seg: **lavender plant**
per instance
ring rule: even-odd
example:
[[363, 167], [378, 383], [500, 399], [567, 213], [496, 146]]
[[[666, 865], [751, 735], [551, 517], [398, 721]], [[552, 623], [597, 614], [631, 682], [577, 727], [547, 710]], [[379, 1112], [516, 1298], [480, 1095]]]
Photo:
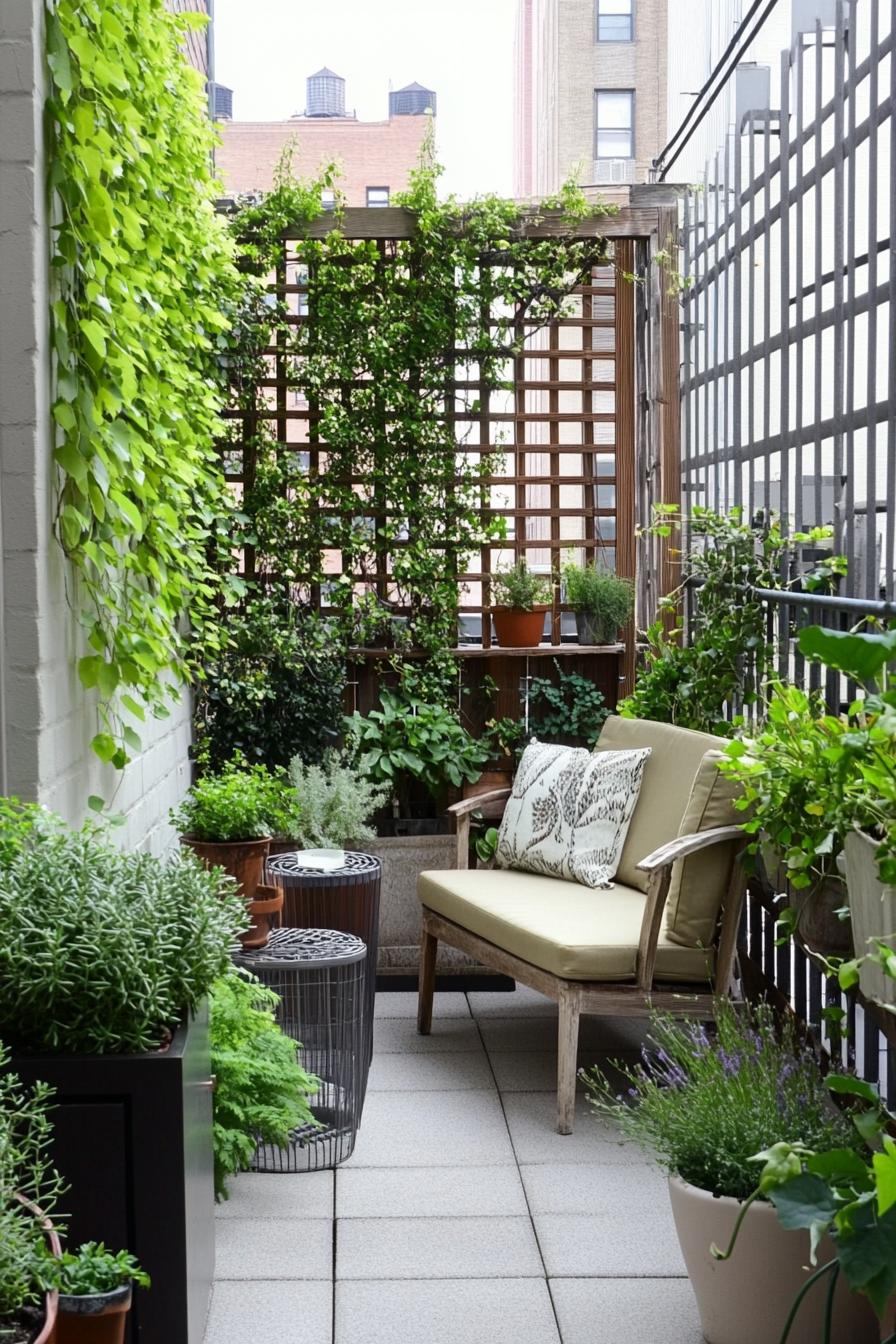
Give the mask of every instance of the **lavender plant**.
[[802, 1045], [792, 1020], [777, 1027], [770, 1007], [761, 1004], [751, 1011], [739, 1010], [727, 999], [716, 1004], [716, 1029], [711, 1036], [703, 1025], [654, 1014], [641, 1063], [633, 1067], [616, 1064], [628, 1084], [621, 1094], [597, 1067], [584, 1076], [596, 1112], [614, 1120], [624, 1136], [653, 1150], [660, 1165], [690, 1184], [715, 1194], [746, 1200], [756, 1186], [755, 1154], [782, 1140], [816, 1150], [839, 1148], [856, 1149], [862, 1142], [848, 1118], [836, 1111], [814, 1056]]

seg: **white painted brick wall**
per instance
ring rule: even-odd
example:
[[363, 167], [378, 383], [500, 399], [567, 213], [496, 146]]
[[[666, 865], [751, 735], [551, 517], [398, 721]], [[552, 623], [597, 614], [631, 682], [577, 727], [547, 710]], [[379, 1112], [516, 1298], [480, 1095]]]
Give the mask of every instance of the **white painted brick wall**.
[[42, 0], [0, 0], [0, 363], [0, 500], [2, 661], [0, 665], [0, 777], [6, 791], [43, 802], [76, 824], [83, 819], [89, 794], [104, 796], [127, 820], [116, 834], [123, 845], [162, 853], [176, 841], [166, 818], [189, 784], [190, 703], [186, 695], [165, 720], [152, 720], [143, 727], [144, 753], [122, 773], [101, 765], [88, 746], [98, 727], [95, 699], [81, 688], [75, 667], [83, 647], [83, 635], [69, 600], [76, 585], [51, 530], [56, 495], [52, 464], [48, 322], [48, 223], [45, 211], [42, 130], [43, 76]]

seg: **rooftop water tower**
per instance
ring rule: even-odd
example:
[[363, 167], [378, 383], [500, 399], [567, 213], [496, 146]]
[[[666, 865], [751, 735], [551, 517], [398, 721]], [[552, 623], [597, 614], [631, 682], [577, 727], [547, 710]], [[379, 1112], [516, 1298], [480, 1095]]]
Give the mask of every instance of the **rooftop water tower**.
[[327, 67], [324, 67], [306, 79], [306, 116], [320, 118], [345, 118], [345, 80]]
[[389, 118], [399, 116], [417, 116], [422, 115], [430, 109], [434, 116], [436, 112], [436, 95], [434, 91], [425, 88], [416, 81], [399, 90], [389, 93]]

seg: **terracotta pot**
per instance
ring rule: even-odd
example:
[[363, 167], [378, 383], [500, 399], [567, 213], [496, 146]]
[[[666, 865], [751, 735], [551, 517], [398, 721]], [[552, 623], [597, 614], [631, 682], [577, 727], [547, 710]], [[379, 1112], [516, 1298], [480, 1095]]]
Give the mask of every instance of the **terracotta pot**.
[[537, 647], [541, 643], [544, 627], [546, 608], [542, 606], [531, 611], [524, 611], [512, 608], [495, 608], [492, 613], [496, 637], [500, 646], [510, 648], [522, 648]]
[[[878, 843], [871, 837], [859, 831], [845, 835], [844, 843], [847, 881], [855, 954], [859, 958], [869, 953], [869, 939], [877, 938], [887, 941], [891, 947], [896, 945], [896, 887], [881, 883], [875, 854]], [[896, 981], [876, 963], [866, 962], [860, 969], [860, 987], [865, 997], [887, 1004], [896, 1004]]]
[[248, 904], [249, 915], [252, 922], [250, 928], [240, 935], [240, 941], [246, 949], [264, 947], [267, 943], [271, 928], [279, 925], [284, 901], [283, 890], [277, 887], [259, 884], [254, 897]]
[[207, 867], [221, 867], [236, 880], [244, 897], [251, 901], [262, 878], [264, 862], [268, 854], [271, 841], [269, 836], [253, 839], [225, 842], [206, 842], [182, 835], [180, 843], [191, 848], [203, 861]]
[[[696, 1298], [703, 1332], [708, 1344], [777, 1344], [796, 1295], [813, 1271], [809, 1263], [809, 1232], [783, 1229], [771, 1204], [752, 1204], [744, 1219], [733, 1254], [728, 1261], [718, 1261], [710, 1254], [710, 1244], [727, 1247], [742, 1205], [727, 1197], [717, 1198], [673, 1176], [669, 1181], [670, 1199], [682, 1253]], [[850, 1293], [841, 1274], [835, 1293], [831, 1344], [877, 1344], [880, 1328], [866, 1298]], [[818, 1344], [824, 1337], [823, 1324], [827, 1287], [824, 1279], [805, 1297], [787, 1340], [789, 1344]], [[826, 1238], [818, 1249], [819, 1266], [834, 1257], [834, 1245]]]
[[108, 1293], [85, 1296], [60, 1295], [55, 1344], [123, 1344], [127, 1314], [131, 1306], [132, 1296], [131, 1284], [126, 1284]]
[[[32, 1339], [32, 1344], [53, 1344], [57, 1338], [56, 1331], [58, 1308], [58, 1294], [55, 1289], [44, 1295], [44, 1318], [40, 1332]], [[17, 1193], [16, 1198], [41, 1223], [51, 1255], [61, 1258], [62, 1250], [59, 1238], [52, 1223], [39, 1207]]]

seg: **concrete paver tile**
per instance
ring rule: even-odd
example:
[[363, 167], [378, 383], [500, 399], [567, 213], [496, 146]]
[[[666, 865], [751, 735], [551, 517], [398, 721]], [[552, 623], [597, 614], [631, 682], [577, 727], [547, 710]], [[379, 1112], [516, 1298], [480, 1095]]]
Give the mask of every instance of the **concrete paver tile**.
[[260, 1282], [256, 1284], [242, 1282], [224, 1281], [215, 1284], [204, 1344], [332, 1344], [333, 1289], [329, 1282]]
[[468, 1165], [492, 1165], [513, 1161], [513, 1155], [500, 1102], [496, 1094], [472, 1091], [434, 1092], [376, 1092], [368, 1094], [355, 1150], [345, 1167], [421, 1167]]
[[258, 1219], [234, 1218], [219, 1220], [216, 1225], [216, 1279], [239, 1280], [267, 1280], [288, 1279], [331, 1280], [333, 1264], [333, 1224], [331, 1219]]
[[513, 1215], [526, 1216], [529, 1211], [517, 1166], [512, 1162], [501, 1166], [369, 1169], [359, 1168], [342, 1169], [336, 1174], [337, 1217], [432, 1217]]
[[551, 1279], [550, 1286], [564, 1344], [641, 1344], [704, 1344], [694, 1297], [689, 1281], [672, 1279], [588, 1279]]
[[526, 1217], [456, 1218], [401, 1218], [347, 1219], [337, 1222], [336, 1279], [381, 1279], [543, 1277], [544, 1271], [530, 1220]]
[[378, 1282], [349, 1281], [336, 1284], [336, 1319], [335, 1344], [560, 1344], [546, 1283], [541, 1279], [497, 1279]]

